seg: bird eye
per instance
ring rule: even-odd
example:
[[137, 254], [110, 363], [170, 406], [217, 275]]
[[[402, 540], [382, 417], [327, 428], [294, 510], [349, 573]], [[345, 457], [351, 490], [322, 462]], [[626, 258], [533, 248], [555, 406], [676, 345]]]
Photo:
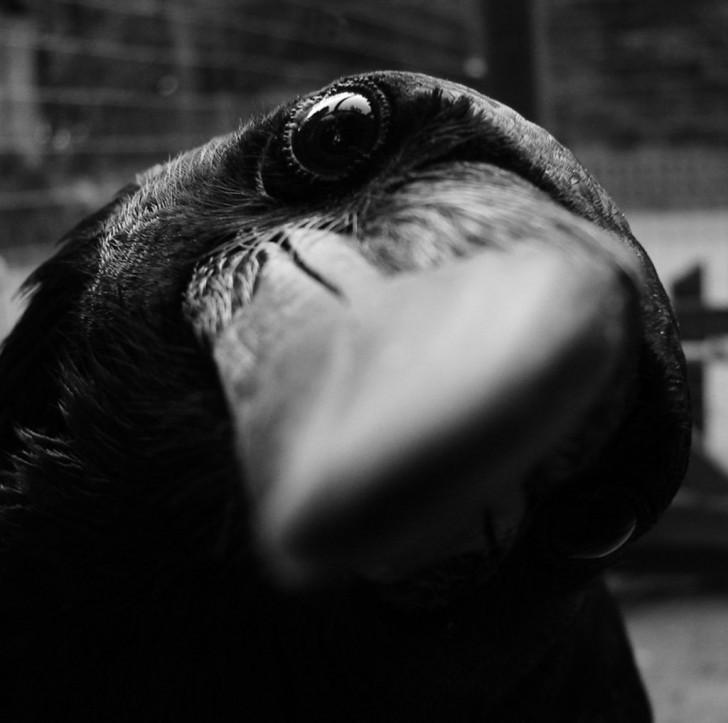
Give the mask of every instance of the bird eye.
[[319, 100], [311, 106], [306, 106], [292, 119], [288, 129], [288, 140], [290, 157], [299, 170], [318, 178], [332, 180], [345, 177], [363, 162], [370, 158], [383, 142], [389, 113], [386, 101], [380, 91], [355, 89], [342, 91]]

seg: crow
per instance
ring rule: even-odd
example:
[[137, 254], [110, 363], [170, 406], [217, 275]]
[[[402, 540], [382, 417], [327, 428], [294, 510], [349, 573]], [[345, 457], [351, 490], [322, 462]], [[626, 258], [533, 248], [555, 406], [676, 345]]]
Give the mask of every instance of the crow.
[[343, 78], [146, 172], [64, 237], [58, 250], [25, 283], [30, 302], [0, 352], [0, 712], [3, 721], [201, 721], [648, 721], [651, 713], [619, 613], [602, 576], [663, 513], [685, 473], [691, 429], [685, 365], [670, 304], [652, 265], [608, 194], [557, 140], [510, 109], [464, 86], [419, 74], [383, 71]]

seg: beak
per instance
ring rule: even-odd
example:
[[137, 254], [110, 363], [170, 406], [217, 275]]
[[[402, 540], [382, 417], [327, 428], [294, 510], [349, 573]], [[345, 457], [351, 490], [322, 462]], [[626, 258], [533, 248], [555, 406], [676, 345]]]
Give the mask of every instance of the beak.
[[632, 262], [592, 240], [575, 251], [573, 242], [520, 244], [511, 249], [479, 249], [474, 256], [431, 270], [386, 276], [366, 260], [350, 238], [327, 232], [293, 231], [285, 245], [270, 244], [261, 249], [265, 260], [253, 298], [215, 342], [215, 357], [235, 425], [236, 443], [261, 553], [280, 580], [294, 584], [354, 572], [378, 579], [399, 578], [451, 554], [485, 547], [484, 515], [494, 524], [496, 539], [517, 527], [524, 511], [524, 480], [582, 421], [604, 395], [639, 336], [636, 284], [625, 270]]

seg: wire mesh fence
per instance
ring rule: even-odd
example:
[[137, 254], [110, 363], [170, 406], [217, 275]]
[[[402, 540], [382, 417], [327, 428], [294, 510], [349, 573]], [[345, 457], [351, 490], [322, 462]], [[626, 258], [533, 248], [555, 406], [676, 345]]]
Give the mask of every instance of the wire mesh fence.
[[[386, 67], [420, 71], [467, 83], [488, 92], [491, 26], [488, 0], [347, 0], [333, 4], [317, 0], [127, 0], [6, 0], [0, 3], [0, 253], [4, 259], [1, 326], [8, 328], [19, 307], [8, 299], [22, 275], [47, 253], [51, 244], [68, 228], [104, 202], [141, 169], [235, 127], [243, 120], [297, 94], [307, 92], [341, 75]], [[640, 4], [619, 0], [534, 0], [528, 39], [537, 45], [541, 122], [570, 147], [626, 210], [660, 212], [645, 226], [648, 249], [671, 279], [695, 262], [714, 269], [723, 264], [728, 187], [728, 13], [720, 0], [641, 0]], [[720, 282], [711, 284], [713, 304], [721, 300]]]
[[[336, 4], [299, 0], [132, 0], [122, 3], [105, 0], [6, 0], [0, 4], [0, 248], [47, 242], [98, 204], [138, 170], [236, 126], [241, 118], [263, 111], [283, 99], [325, 84], [338, 75], [382, 68], [416, 70], [455, 79], [488, 91], [488, 0], [342, 0]], [[539, 52], [536, 57], [543, 123], [577, 152], [622, 204], [630, 207], [715, 208], [728, 204], [728, 15], [719, 0], [625, 2], [621, 0], [539, 0], [534, 32]]]
[[55, 0], [0, 5], [0, 247], [21, 246], [49, 240], [100, 202], [136, 171], [233, 128], [244, 118], [267, 109], [283, 99], [315, 88], [340, 75], [385, 67], [415, 69], [460, 80], [466, 79], [469, 55], [478, 51], [481, 23], [476, 22], [478, 4], [469, 0], [434, 2], [372, 0], [365, 4], [348, 0], [332, 8], [324, 2], [201, 0], [185, 3], [174, 0], [133, 0], [124, 4], [105, 0]]

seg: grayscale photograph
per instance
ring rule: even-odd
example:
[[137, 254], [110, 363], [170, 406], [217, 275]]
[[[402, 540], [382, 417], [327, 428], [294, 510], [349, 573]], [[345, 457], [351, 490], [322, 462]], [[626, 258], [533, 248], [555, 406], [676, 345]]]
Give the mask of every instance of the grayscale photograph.
[[728, 3], [711, 0], [0, 0], [0, 722], [12, 723], [728, 723]]

